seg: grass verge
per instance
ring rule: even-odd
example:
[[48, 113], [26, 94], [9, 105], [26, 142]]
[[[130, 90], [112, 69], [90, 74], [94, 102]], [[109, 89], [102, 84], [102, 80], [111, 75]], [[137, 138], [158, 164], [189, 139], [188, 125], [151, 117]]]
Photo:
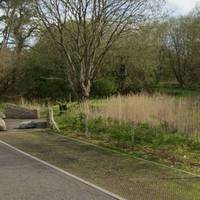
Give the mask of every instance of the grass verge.
[[94, 144], [112, 149], [126, 153], [131, 155], [160, 163], [177, 168], [200, 174], [200, 159], [199, 155], [200, 151], [200, 141], [196, 139], [189, 138], [187, 134], [182, 134], [175, 131], [171, 131], [166, 124], [162, 124], [157, 127], [152, 127], [145, 123], [141, 124], [133, 125], [129, 123], [119, 123], [118, 121], [114, 121], [110, 119], [106, 119], [99, 117], [95, 119], [89, 119], [88, 125], [89, 137], [86, 136], [84, 132], [85, 129], [82, 117], [83, 114], [78, 112], [76, 108], [74, 108], [65, 115], [60, 116], [56, 114], [56, 119], [62, 131], [62, 134], [67, 136], [89, 142]]
[[114, 153], [106, 149], [99, 148], [91, 145], [75, 141], [60, 135], [44, 132], [36, 132], [34, 133], [10, 133], [0, 135], [0, 139], [22, 150], [59, 167], [73, 174], [124, 197], [131, 200], [165, 200], [198, 200], [200, 195], [200, 178], [192, 175], [171, 169], [141, 160], [136, 159], [130, 156], [126, 156], [116, 153]]
[[161, 83], [154, 87], [155, 92], [158, 92], [164, 94], [180, 97], [195, 96], [200, 96], [200, 87], [195, 86], [191, 87], [189, 86], [181, 88], [178, 84]]

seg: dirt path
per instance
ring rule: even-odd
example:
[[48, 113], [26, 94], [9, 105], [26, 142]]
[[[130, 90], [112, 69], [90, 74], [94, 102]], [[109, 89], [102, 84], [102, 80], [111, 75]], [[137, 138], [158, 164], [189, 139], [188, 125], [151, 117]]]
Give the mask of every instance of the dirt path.
[[200, 178], [197, 176], [154, 164], [146, 161], [133, 158], [116, 153], [90, 145], [69, 139], [59, 135], [50, 135], [44, 132], [34, 132], [32, 133], [9, 133], [0, 135], [0, 139], [20, 149], [59, 167], [73, 174], [97, 185], [130, 200], [200, 200]]

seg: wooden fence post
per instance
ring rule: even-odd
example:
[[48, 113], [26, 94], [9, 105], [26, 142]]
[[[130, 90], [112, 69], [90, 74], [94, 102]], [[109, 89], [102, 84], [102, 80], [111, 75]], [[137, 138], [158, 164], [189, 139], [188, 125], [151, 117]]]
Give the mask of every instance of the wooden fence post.
[[47, 127], [58, 132], [60, 132], [60, 130], [57, 124], [54, 119], [54, 114], [53, 109], [50, 104], [49, 99], [46, 99], [45, 104], [47, 108]]
[[134, 150], [135, 144], [135, 128], [133, 123], [131, 123], [131, 146], [132, 150]]

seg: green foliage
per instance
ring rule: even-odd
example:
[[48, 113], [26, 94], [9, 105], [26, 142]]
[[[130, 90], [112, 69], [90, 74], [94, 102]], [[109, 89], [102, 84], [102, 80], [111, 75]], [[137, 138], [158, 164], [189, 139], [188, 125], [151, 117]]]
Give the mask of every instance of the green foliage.
[[192, 147], [193, 151], [194, 150], [200, 151], [200, 141], [196, 142], [194, 142], [191, 147]]
[[157, 134], [155, 138], [153, 140], [153, 145], [157, 147], [160, 146], [164, 145], [169, 146], [167, 145], [171, 146], [175, 146], [174, 147], [178, 146], [182, 146], [187, 145], [187, 144], [189, 140], [185, 137], [180, 135], [181, 134], [167, 133], [163, 132], [162, 134]]
[[107, 78], [104, 78], [97, 80], [93, 83], [92, 92], [91, 92], [93, 96], [98, 97], [107, 97], [112, 95], [116, 93], [117, 91], [117, 86], [114, 80]]
[[136, 127], [135, 131], [136, 135], [135, 133], [135, 139], [136, 143], [141, 144], [149, 144], [153, 143], [153, 141], [156, 135], [156, 130], [151, 128], [150, 127], [148, 124], [140, 124]]
[[138, 93], [142, 92], [143, 88], [143, 84], [142, 86], [141, 82], [137, 82], [139, 83], [133, 83], [127, 84], [126, 89], [125, 87], [125, 92], [126, 94], [131, 93]]
[[107, 131], [109, 131], [111, 140], [113, 139], [121, 143], [126, 143], [130, 144], [131, 143], [131, 139], [132, 127], [128, 124], [125, 123], [120, 125], [120, 124], [118, 125], [117, 123], [114, 125], [107, 129], [109, 130]]
[[157, 92], [170, 95], [176, 96], [180, 97], [178, 96], [199, 96], [200, 94], [200, 87], [196, 86], [195, 88], [195, 86], [191, 86], [181, 87], [177, 84], [168, 84], [164, 83], [166, 84], [160, 84], [155, 86], [154, 89]]
[[90, 132], [96, 134], [101, 135], [106, 133], [106, 126], [103, 126], [103, 124], [107, 123], [104, 121], [106, 120], [101, 117], [98, 118], [94, 119], [95, 120], [90, 120], [89, 124], [89, 128]]
[[106, 76], [105, 75], [114, 77], [118, 83], [117, 69], [121, 66], [125, 66], [127, 72], [125, 79], [125, 85], [123, 93], [138, 92], [148, 90], [151, 86], [159, 81], [161, 67], [160, 54], [162, 35], [164, 31], [163, 25], [159, 23], [148, 23], [144, 26], [141, 29], [131, 34], [125, 38], [121, 38], [110, 51], [108, 55], [105, 60], [105, 66], [102, 72], [102, 76]]
[[[198, 50], [200, 46], [199, 40], [200, 36], [200, 30], [199, 21], [200, 15], [198, 11], [185, 17], [178, 17], [171, 19], [167, 19], [164, 21], [151, 22], [145, 24], [136, 31], [130, 33], [116, 41], [110, 50], [99, 68], [98, 72], [93, 79], [91, 91], [91, 96], [96, 98], [109, 96], [119, 92], [126, 94], [131, 93], [137, 93], [143, 91], [152, 92], [156, 91], [178, 96], [193, 95], [199, 95], [200, 73], [199, 67], [200, 61]], [[31, 49], [26, 49], [24, 45], [28, 44], [29, 37], [24, 40], [22, 46], [22, 53], [19, 59], [15, 60], [14, 55], [9, 49], [7, 53], [10, 56], [3, 55], [0, 61], [0, 68], [3, 68], [0, 78], [3, 82], [0, 79], [0, 85], [3, 92], [10, 91], [8, 93], [14, 96], [19, 95], [29, 98], [44, 98], [48, 97], [52, 99], [66, 99], [70, 94], [74, 100], [78, 97], [74, 94], [67, 78], [66, 67], [67, 63], [60, 54], [55, 45], [47, 36], [45, 30], [40, 33], [33, 31], [34, 35], [38, 40]], [[30, 27], [26, 26], [28, 31], [31, 27], [34, 27], [36, 22], [31, 22], [31, 17], [34, 13], [25, 11], [23, 20], [16, 16], [15, 27], [19, 22], [20, 27], [17, 32], [19, 35], [24, 33], [23, 27], [30, 22]], [[119, 78], [116, 73], [120, 66], [125, 66], [126, 72], [121, 81], [123, 86], [123, 91], [120, 87]], [[164, 86], [157, 83], [164, 82], [177, 83], [178, 79], [183, 79], [182, 87], [170, 84]], [[17, 3], [21, 6], [21, 2], [27, 2], [27, 7], [32, 1], [21, 0]], [[68, 34], [65, 35], [66, 44], [70, 43], [70, 38]], [[69, 28], [74, 26], [73, 22], [67, 22]], [[81, 66], [74, 60], [77, 69]], [[80, 83], [78, 80], [77, 87], [81, 91]], [[174, 44], [177, 44], [178, 51], [177, 53]], [[7, 73], [8, 68], [12, 70]], [[72, 50], [72, 57], [75, 55]], [[14, 87], [9, 85], [14, 84]]]
[[[109, 143], [112, 145], [120, 145], [131, 146], [133, 133], [134, 133], [134, 139], [135, 145], [148, 145], [154, 148], [176, 148], [178, 147], [183, 148], [186, 146], [191, 149], [199, 150], [200, 146], [198, 142], [196, 143], [191, 139], [180, 133], [174, 132], [170, 130], [166, 124], [161, 125], [157, 127], [152, 127], [145, 123], [138, 124], [132, 125], [129, 123], [120, 123], [111, 119], [105, 119], [101, 117], [93, 119], [89, 119], [88, 128], [92, 138]], [[75, 114], [72, 110], [65, 115], [56, 118], [59, 125], [62, 130], [71, 130], [79, 132], [84, 132], [84, 125], [82, 119], [83, 113], [77, 113]]]
[[[83, 113], [79, 113], [76, 106], [68, 111], [65, 115], [55, 117], [57, 122], [62, 130], [63, 134], [88, 141], [106, 147], [119, 150], [124, 152], [131, 152], [131, 155], [158, 162], [167, 163], [170, 165], [175, 165], [183, 167], [188, 166], [187, 170], [189, 169], [193, 169], [192, 164], [196, 165], [199, 161], [200, 141], [193, 138], [190, 138], [184, 134], [180, 133], [175, 130], [171, 130], [165, 122], [159, 126], [155, 127], [150, 126], [148, 123], [132, 124], [129, 123], [116, 121], [110, 118], [106, 119], [101, 117], [95, 118], [89, 118], [88, 125], [88, 130], [90, 134], [90, 138], [86, 137], [84, 132], [85, 128], [82, 119]], [[95, 101], [94, 103], [99, 103]]]
[[4, 109], [4, 106], [1, 102], [0, 104], [0, 111], [1, 113]]
[[67, 129], [75, 130], [76, 132], [76, 130], [80, 131], [82, 130], [81, 119], [81, 114], [73, 114], [68, 112], [67, 117], [65, 116], [67, 115], [64, 115], [57, 117], [57, 121], [59, 125], [60, 129], [66, 130]]
[[155, 87], [154, 89], [153, 84], [149, 83], [135, 82], [135, 83], [133, 82], [128, 84], [127, 85], [124, 91], [125, 94], [134, 93], [138, 93], [142, 92], [153, 93], [155, 92]]
[[17, 93], [23, 95], [24, 97], [36, 99], [37, 98], [45, 98], [47, 97], [53, 99], [63, 99], [67, 97], [72, 92], [68, 84], [65, 80], [65, 73], [63, 69], [63, 62], [59, 55], [55, 50], [52, 44], [47, 41], [49, 40], [43, 40], [35, 46], [34, 50], [27, 53], [23, 58], [18, 69], [19, 78], [16, 83]]

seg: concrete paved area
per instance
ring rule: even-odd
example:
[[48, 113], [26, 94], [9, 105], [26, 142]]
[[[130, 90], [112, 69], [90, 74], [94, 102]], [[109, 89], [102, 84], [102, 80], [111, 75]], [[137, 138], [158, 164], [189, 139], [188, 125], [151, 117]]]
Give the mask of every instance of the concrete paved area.
[[115, 198], [79, 181], [56, 170], [39, 162], [20, 153], [10, 148], [5, 145], [0, 143], [0, 200], [111, 200], [115, 199]]
[[[138, 159], [131, 156], [124, 155], [102, 148], [62, 136], [63, 135], [49, 133], [44, 131], [40, 132], [22, 132], [10, 132], [0, 134], [0, 143], [3, 141], [19, 149], [56, 166], [68, 172], [84, 179], [123, 197], [130, 200], [200, 200], [200, 181], [199, 176], [179, 170], [177, 170], [158, 164], [141, 159]], [[95, 199], [95, 197], [86, 197], [82, 196], [78, 199]], [[55, 178], [52, 178], [48, 183], [52, 184], [52, 179], [54, 183]], [[106, 198], [100, 196], [99, 199], [107, 199], [107, 195]], [[39, 189], [45, 187], [46, 187], [44, 182], [44, 186], [40, 186]], [[53, 187], [57, 188], [56, 181]], [[12, 166], [12, 161], [11, 164], [7, 164], [8, 167]], [[2, 162], [2, 159], [0, 159], [0, 167]], [[57, 190], [62, 189], [61, 185]], [[71, 186], [69, 184], [64, 189]], [[2, 199], [0, 195], [0, 200], [4, 200], [5, 198]], [[35, 198], [39, 200], [44, 198]], [[53, 198], [49, 198], [49, 200], [53, 200]], [[37, 167], [33, 166], [34, 170]], [[74, 197], [70, 199], [77, 199]], [[20, 200], [23, 198], [16, 198]], [[24, 170], [23, 168], [21, 174]], [[2, 185], [0, 181], [0, 186]]]
[[[36, 121], [38, 122], [45, 121], [45, 119], [5, 119], [6, 126], [8, 131], [16, 132], [20, 132], [24, 131], [19, 129], [18, 130], [19, 125], [21, 124], [19, 123], [30, 121]], [[23, 130], [26, 131], [26, 132], [28, 131], [32, 131], [37, 129], [25, 129], [27, 130]]]

